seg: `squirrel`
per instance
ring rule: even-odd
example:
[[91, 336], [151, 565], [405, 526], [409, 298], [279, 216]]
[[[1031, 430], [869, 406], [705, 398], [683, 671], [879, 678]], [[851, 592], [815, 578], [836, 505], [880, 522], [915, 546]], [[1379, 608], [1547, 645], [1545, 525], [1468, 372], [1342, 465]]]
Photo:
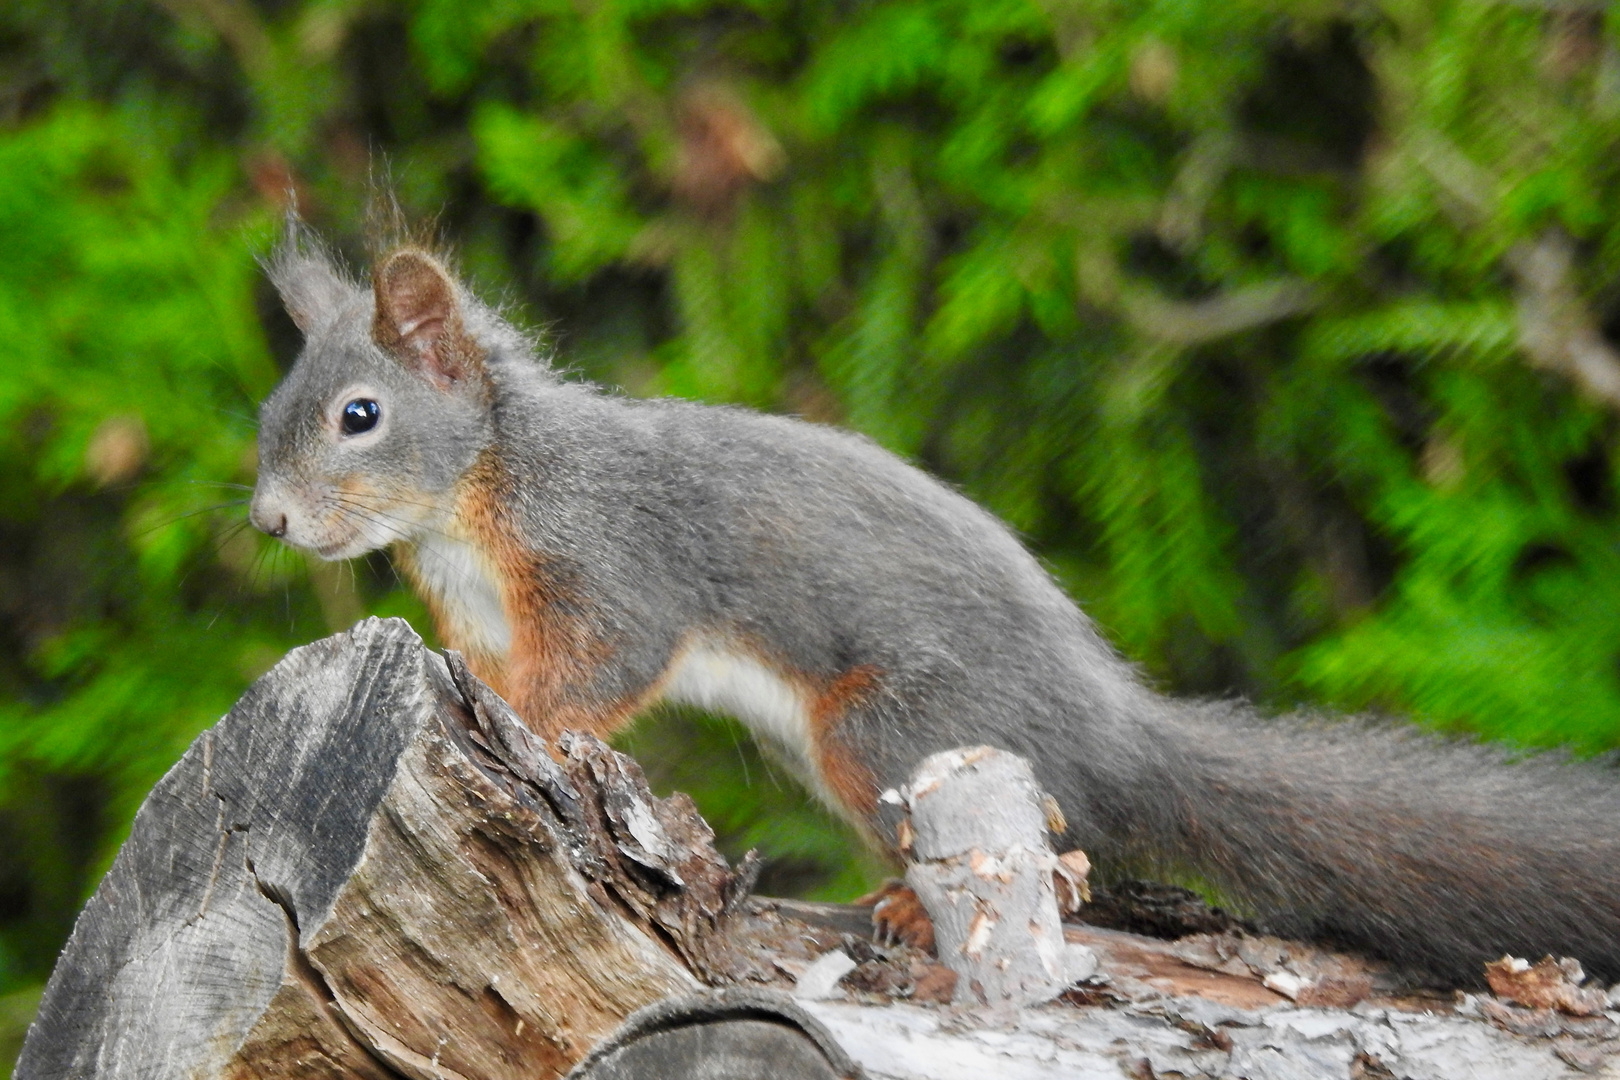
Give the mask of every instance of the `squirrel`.
[[609, 738], [655, 701], [687, 703], [733, 715], [829, 805], [893, 854], [897, 821], [880, 797], [933, 751], [985, 743], [1026, 756], [1062, 808], [1068, 845], [1084, 849], [1102, 874], [1191, 874], [1284, 935], [1331, 940], [1451, 983], [1478, 983], [1484, 962], [1502, 955], [1573, 955], [1606, 980], [1620, 978], [1620, 781], [1610, 769], [1554, 753], [1527, 755], [1364, 720], [1302, 715], [1268, 718], [1237, 702], [1174, 699], [1151, 689], [1006, 526], [966, 497], [861, 436], [797, 419], [670, 399], [634, 400], [558, 374], [531, 340], [476, 297], [423, 245], [398, 245], [375, 260], [369, 282], [354, 281], [296, 219], [266, 267], [305, 343], [294, 365], [262, 406], [251, 523], [266, 534], [331, 561], [386, 548], [429, 606], [440, 638], [548, 741], [570, 728]]

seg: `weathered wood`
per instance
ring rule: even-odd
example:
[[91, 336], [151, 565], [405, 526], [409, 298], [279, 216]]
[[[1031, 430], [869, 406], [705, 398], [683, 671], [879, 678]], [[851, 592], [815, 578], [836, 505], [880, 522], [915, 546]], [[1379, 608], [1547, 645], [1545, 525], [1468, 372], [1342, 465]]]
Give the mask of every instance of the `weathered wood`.
[[560, 1075], [633, 1011], [671, 994], [689, 991], [735, 962], [718, 927], [749, 883], [726, 870], [690, 805], [651, 802], [632, 766], [592, 740], [576, 739], [559, 767], [491, 692], [423, 645], [404, 622], [369, 620], [346, 634], [294, 651], [195, 744], [154, 790], [59, 962], [17, 1067], [18, 1077], [312, 1076], [534, 1078]]
[[846, 1080], [860, 1075], [859, 1069], [817, 1020], [783, 996], [743, 988], [705, 992], [661, 1001], [632, 1015], [618, 1031], [598, 1045], [570, 1074], [569, 1080], [805, 1080]]
[[[58, 964], [15, 1074], [19, 1079], [161, 1077], [546, 1078], [575, 1069], [591, 1080], [743, 1077], [770, 1061], [780, 1076], [850, 1076], [857, 1061], [874, 1080], [1154, 1076], [1511, 1078], [1603, 1075], [1620, 1052], [1620, 1014], [1603, 1008], [1611, 998], [1577, 988], [1572, 966], [1507, 965], [1519, 1001], [1576, 1003], [1590, 1015], [1401, 991], [1382, 971], [1348, 958], [1223, 927], [1174, 942], [1068, 924], [1064, 937], [1100, 958], [1101, 974], [1046, 1005], [1028, 1008], [924, 1005], [950, 996], [940, 965], [911, 947], [873, 944], [864, 914], [844, 907], [745, 898], [752, 864], [731, 871], [687, 799], [653, 799], [633, 762], [586, 737], [567, 737], [555, 759], [456, 659], [427, 651], [403, 623], [373, 621], [289, 655], [158, 784]], [[793, 1007], [780, 993], [834, 965], [844, 973]], [[963, 824], [953, 815], [935, 830], [940, 837]]]
[[921, 763], [897, 798], [908, 813], [900, 829], [910, 861], [905, 878], [932, 918], [939, 958], [957, 974], [954, 997], [956, 1004], [1035, 1004], [1046, 1001], [1097, 970], [1096, 957], [1083, 946], [1065, 942], [1053, 878], [1060, 865], [1047, 840], [1049, 798], [1038, 789], [1028, 760], [990, 747], [975, 747], [933, 754]]

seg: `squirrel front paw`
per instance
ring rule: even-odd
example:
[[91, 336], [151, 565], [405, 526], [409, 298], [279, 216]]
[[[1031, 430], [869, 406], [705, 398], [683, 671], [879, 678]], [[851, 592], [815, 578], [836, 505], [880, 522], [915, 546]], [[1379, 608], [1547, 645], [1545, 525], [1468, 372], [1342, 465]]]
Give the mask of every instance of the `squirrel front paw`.
[[898, 879], [887, 879], [877, 890], [858, 899], [857, 904], [872, 906], [872, 921], [876, 937], [880, 944], [889, 945], [902, 942], [929, 953], [933, 953], [935, 944], [933, 924], [925, 908], [915, 892]]

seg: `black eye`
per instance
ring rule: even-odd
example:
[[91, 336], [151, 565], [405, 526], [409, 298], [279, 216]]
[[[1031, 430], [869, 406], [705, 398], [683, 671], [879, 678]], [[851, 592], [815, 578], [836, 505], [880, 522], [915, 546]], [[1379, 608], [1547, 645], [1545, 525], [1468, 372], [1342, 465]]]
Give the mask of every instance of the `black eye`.
[[379, 404], [371, 399], [356, 399], [348, 402], [343, 408], [341, 416], [341, 429], [345, 435], [355, 435], [371, 430], [379, 421], [381, 412]]

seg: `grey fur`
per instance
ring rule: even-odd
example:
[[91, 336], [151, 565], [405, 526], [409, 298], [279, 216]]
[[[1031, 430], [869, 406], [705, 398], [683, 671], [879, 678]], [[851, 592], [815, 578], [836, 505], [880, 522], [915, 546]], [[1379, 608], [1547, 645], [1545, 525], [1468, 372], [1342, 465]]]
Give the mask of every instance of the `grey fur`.
[[[884, 786], [899, 784], [925, 754], [959, 745], [990, 743], [1028, 756], [1067, 814], [1071, 845], [1085, 848], [1104, 874], [1168, 872], [1201, 877], [1284, 933], [1327, 936], [1447, 978], [1478, 982], [1481, 963], [1504, 953], [1573, 955], [1606, 979], [1620, 976], [1620, 785], [1610, 770], [1549, 755], [1510, 763], [1502, 751], [1369, 724], [1302, 717], [1266, 720], [1235, 704], [1170, 700], [1148, 689], [1005, 526], [965, 498], [858, 435], [789, 419], [672, 400], [632, 401], [556, 376], [496, 313], [458, 291], [464, 322], [487, 354], [483, 378], [442, 392], [410, 373], [371, 341], [372, 293], [327, 267], [308, 245], [274, 263], [276, 282], [314, 327], [297, 366], [263, 407], [256, 524], [286, 511], [289, 541], [341, 558], [394, 541], [410, 546], [441, 525], [457, 483], [481, 453], [493, 453], [518, 484], [511, 498], [526, 543], [580, 594], [579, 613], [611, 647], [612, 660], [571, 692], [581, 702], [634, 696], [657, 683], [690, 632], [720, 632], [761, 644], [784, 669], [828, 680], [863, 664], [880, 672], [877, 691], [857, 703], [841, 731]], [[333, 435], [331, 416], [343, 389], [363, 383], [380, 395], [390, 428], [358, 450]], [[367, 506], [331, 494], [333, 477], [365, 475], [381, 493]]]
[[289, 214], [283, 241], [263, 264], [267, 274], [280, 293], [285, 307], [299, 329], [307, 335], [320, 331], [337, 315], [343, 301], [353, 287], [319, 239], [293, 215]]

